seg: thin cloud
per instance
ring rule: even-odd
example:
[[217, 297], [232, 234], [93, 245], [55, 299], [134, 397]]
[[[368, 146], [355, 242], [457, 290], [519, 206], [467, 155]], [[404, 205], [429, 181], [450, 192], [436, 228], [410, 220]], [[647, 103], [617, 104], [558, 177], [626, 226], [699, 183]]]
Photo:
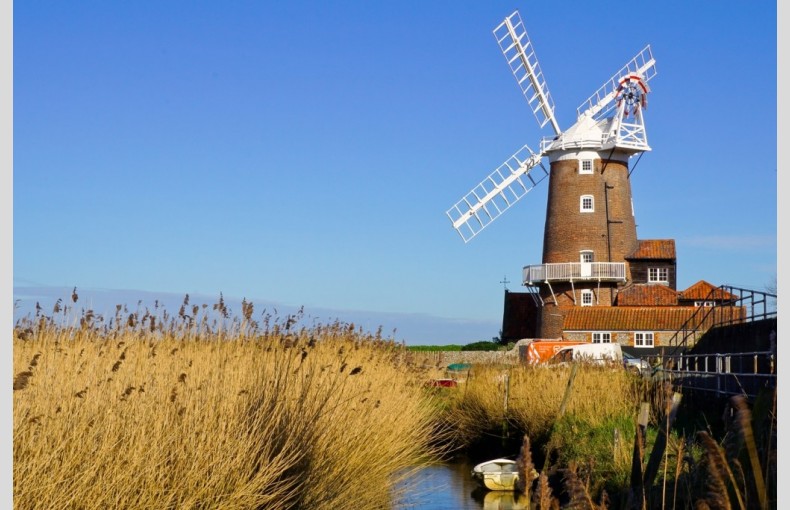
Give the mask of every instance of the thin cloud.
[[[383, 336], [412, 345], [425, 344], [462, 344], [491, 339], [500, 329], [501, 323], [493, 321], [447, 318], [421, 313], [396, 313], [304, 307], [304, 324], [311, 324], [316, 321], [330, 324], [336, 320], [347, 323], [352, 323], [373, 334], [380, 326]], [[70, 303], [73, 287], [41, 286], [14, 286], [14, 320], [34, 316], [37, 302], [41, 306], [44, 314], [49, 315], [58, 298], [73, 308], [73, 313], [80, 314], [82, 309], [86, 307], [105, 317], [112, 317], [118, 304], [128, 306], [130, 311], [152, 309], [157, 303], [160, 310], [168, 310], [171, 314], [178, 310], [186, 294], [119, 289], [77, 288], [78, 303]], [[272, 313], [281, 318], [287, 315], [296, 314], [300, 307], [248, 297], [247, 300], [255, 305], [255, 314]], [[214, 304], [219, 295], [213, 297], [195, 293], [190, 295], [190, 304]], [[236, 315], [241, 309], [241, 300], [234, 296], [223, 296], [226, 306]]]
[[718, 250], [739, 251], [771, 248], [776, 249], [777, 241], [776, 236], [764, 235], [705, 235], [701, 236], [694, 236], [678, 240], [683, 244], [691, 246]]

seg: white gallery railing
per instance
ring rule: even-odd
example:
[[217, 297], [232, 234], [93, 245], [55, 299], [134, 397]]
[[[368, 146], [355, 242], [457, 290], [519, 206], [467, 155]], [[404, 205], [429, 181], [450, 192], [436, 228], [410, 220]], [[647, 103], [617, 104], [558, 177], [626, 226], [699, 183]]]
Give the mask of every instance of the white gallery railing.
[[588, 263], [554, 263], [525, 266], [523, 270], [523, 284], [528, 285], [545, 282], [589, 280], [600, 281], [625, 281], [626, 277], [625, 263], [615, 262], [590, 262]]

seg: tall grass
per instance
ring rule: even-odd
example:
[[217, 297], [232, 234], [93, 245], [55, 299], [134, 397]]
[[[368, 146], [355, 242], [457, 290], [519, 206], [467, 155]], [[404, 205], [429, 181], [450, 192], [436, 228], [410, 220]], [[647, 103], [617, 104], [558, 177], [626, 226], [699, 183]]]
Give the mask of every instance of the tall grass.
[[[465, 385], [457, 394], [452, 412], [445, 418], [453, 425], [459, 447], [464, 447], [487, 431], [501, 427], [502, 421], [507, 421], [531, 437], [547, 437], [554, 424], [565, 393], [570, 371], [567, 367], [500, 366], [501, 365], [476, 365]], [[589, 366], [585, 366], [578, 372], [567, 406], [566, 414], [593, 427], [623, 416], [631, 416], [638, 406], [639, 398], [631, 376], [622, 370]], [[507, 412], [504, 406], [507, 391]]]
[[156, 508], [288, 509], [387, 508], [393, 497], [392, 490], [414, 467], [439, 453], [430, 445], [435, 406], [429, 393], [422, 390], [425, 374], [403, 366], [398, 346], [340, 323], [293, 330], [290, 319], [274, 328], [250, 332], [248, 321], [243, 328], [199, 329], [190, 321], [188, 330], [167, 329], [165, 320], [148, 327], [125, 320], [106, 328], [83, 322], [68, 328], [45, 320], [14, 330], [13, 442], [14, 502], [16, 508]]
[[455, 394], [455, 399], [447, 408], [445, 419], [454, 434], [455, 447], [462, 449], [498, 434], [522, 434], [530, 438], [533, 448], [545, 461], [536, 468], [548, 467], [553, 472], [573, 466], [574, 476], [583, 477], [588, 481], [588, 490], [598, 497], [604, 489], [627, 486], [630, 472], [636, 413], [640, 400], [640, 389], [633, 376], [620, 368], [580, 365], [561, 417], [560, 412], [570, 377], [570, 367], [476, 365], [467, 379], [466, 385]]
[[[622, 508], [628, 485], [639, 404], [647, 401], [651, 410], [644, 457], [649, 456], [671, 394], [671, 385], [643, 381], [619, 369], [581, 366], [572, 379], [569, 368], [475, 364], [463, 383], [452, 389], [425, 388], [426, 380], [445, 375], [431, 353], [417, 352], [344, 323], [302, 325], [301, 313], [283, 318], [264, 312], [255, 317], [252, 304], [243, 300], [241, 316], [234, 316], [221, 299], [212, 307], [189, 304], [188, 295], [176, 316], [159, 309], [117, 307], [114, 317], [105, 318], [84, 309], [75, 319], [72, 306], [57, 303], [50, 318], [42, 313], [18, 323], [14, 330], [13, 428], [15, 508], [169, 508], [276, 509], [389, 508], [414, 470], [446, 454], [438, 445], [460, 451], [487, 437], [509, 434], [520, 444], [520, 470], [535, 480], [522, 489], [535, 508], [556, 508], [565, 503], [591, 508]], [[743, 401], [734, 400], [731, 422], [721, 443], [705, 431], [682, 437], [670, 430], [660, 474], [647, 497], [648, 508], [776, 508], [776, 392], [756, 402], [754, 417]], [[544, 464], [535, 461], [534, 453], [543, 454]]]
[[[628, 493], [630, 488], [637, 415], [642, 401], [649, 404], [650, 414], [642, 460], [644, 464], [657, 451], [660, 455], [661, 468], [648, 493], [645, 508], [655, 509], [684, 508], [776, 508], [775, 491], [775, 425], [776, 421], [775, 400], [762, 405], [758, 421], [753, 417], [743, 397], [733, 397], [731, 404], [733, 411], [720, 445], [709, 431], [699, 431], [692, 436], [681, 436], [682, 431], [669, 427], [666, 418], [673, 392], [672, 385], [660, 380], [648, 381], [617, 368], [580, 365], [572, 379], [570, 367], [547, 367], [475, 365], [463, 386], [449, 395], [443, 418], [453, 432], [454, 447], [462, 450], [478, 442], [489, 442], [498, 435], [522, 436], [517, 463], [526, 483], [520, 489], [536, 509], [566, 508], [629, 508]], [[666, 449], [656, 449], [656, 439], [661, 428], [666, 428]], [[544, 464], [533, 464], [536, 452], [544, 456]], [[566, 402], [566, 390], [571, 379], [573, 383]], [[533, 476], [525, 476], [535, 468]]]

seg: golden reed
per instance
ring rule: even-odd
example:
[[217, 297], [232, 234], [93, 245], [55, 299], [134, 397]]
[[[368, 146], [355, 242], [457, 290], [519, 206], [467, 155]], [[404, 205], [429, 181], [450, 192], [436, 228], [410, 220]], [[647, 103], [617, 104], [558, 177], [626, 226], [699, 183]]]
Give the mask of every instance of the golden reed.
[[297, 329], [292, 321], [269, 323], [266, 328], [249, 329], [249, 316], [244, 326], [213, 328], [202, 322], [183, 320], [188, 330], [168, 329], [168, 322], [132, 314], [103, 328], [92, 317], [73, 327], [55, 326], [53, 321], [42, 321], [14, 332], [13, 431], [14, 506], [19, 509], [120, 508], [146, 509], [191, 508], [254, 509], [289, 509], [386, 508], [395, 496], [395, 488], [416, 466], [431, 460], [438, 453], [431, 445], [435, 404], [431, 393], [423, 389], [426, 372], [404, 364], [400, 346], [341, 323]]

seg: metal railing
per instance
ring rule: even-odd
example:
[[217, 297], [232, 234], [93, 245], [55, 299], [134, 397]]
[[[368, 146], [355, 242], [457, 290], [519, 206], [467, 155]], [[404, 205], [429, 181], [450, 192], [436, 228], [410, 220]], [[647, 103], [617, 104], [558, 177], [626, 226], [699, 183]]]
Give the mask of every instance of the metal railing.
[[535, 282], [591, 280], [596, 281], [626, 281], [626, 270], [625, 263], [613, 262], [591, 262], [589, 263], [555, 263], [527, 266], [523, 267], [523, 285], [531, 285]]
[[776, 386], [776, 353], [772, 351], [758, 351], [754, 352], [732, 353], [664, 355], [661, 359], [662, 368], [657, 369], [677, 387], [714, 393], [718, 395], [746, 395], [754, 398], [763, 388], [772, 388]]
[[[701, 306], [686, 320], [672, 337], [667, 340], [666, 345], [674, 348], [670, 354], [675, 354], [689, 347], [689, 338], [695, 338], [701, 327], [708, 329], [719, 326], [725, 326], [750, 322], [777, 317], [776, 294], [724, 285], [710, 291], [702, 301], [712, 301], [719, 300], [724, 296], [732, 296], [728, 303], [722, 306]], [[736, 307], [743, 310], [743, 314], [731, 313]]]

